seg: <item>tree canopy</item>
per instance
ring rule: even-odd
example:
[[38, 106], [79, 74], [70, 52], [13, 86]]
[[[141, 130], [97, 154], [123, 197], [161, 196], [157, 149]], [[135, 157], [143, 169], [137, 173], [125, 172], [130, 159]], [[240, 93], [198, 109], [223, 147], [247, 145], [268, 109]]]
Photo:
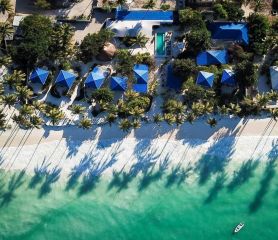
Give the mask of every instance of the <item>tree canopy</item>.
[[239, 62], [236, 66], [235, 73], [236, 71], [236, 78], [240, 86], [245, 87], [243, 88], [252, 86], [256, 83], [257, 79], [257, 67], [251, 61], [245, 60], [240, 63]]
[[186, 35], [186, 39], [188, 44], [187, 47], [188, 52], [189, 52], [195, 55], [201, 51], [209, 48], [211, 44], [211, 39], [210, 41], [211, 36], [210, 32], [205, 28], [200, 28], [202, 29], [193, 29]]
[[263, 15], [255, 13], [253, 13], [248, 17], [249, 27], [249, 28], [250, 47], [256, 54], [260, 55], [264, 54], [267, 50], [267, 43], [266, 39], [269, 31], [270, 29], [270, 24], [267, 17]]
[[204, 27], [205, 25], [203, 21], [202, 16], [200, 12], [192, 9], [191, 8], [187, 8], [179, 11], [179, 20], [182, 25], [187, 25], [190, 27]]
[[101, 30], [97, 33], [89, 34], [84, 38], [80, 46], [80, 56], [83, 61], [88, 62], [94, 57], [98, 55], [105, 44], [107, 42], [111, 41], [112, 37], [113, 37], [114, 33], [109, 30], [105, 29], [104, 29], [102, 30]]
[[196, 65], [194, 60], [188, 58], [186, 59], [178, 59], [174, 60], [173, 65], [173, 70], [175, 74], [184, 77], [182, 78], [187, 78], [196, 71]]
[[11, 54], [14, 61], [20, 65], [25, 66], [32, 67], [36, 63], [38, 59], [44, 59], [48, 54], [49, 47], [51, 42], [52, 24], [49, 18], [44, 16], [38, 15], [31, 15], [24, 18], [19, 27], [22, 31], [23, 39], [19, 43], [12, 46], [11, 49]]

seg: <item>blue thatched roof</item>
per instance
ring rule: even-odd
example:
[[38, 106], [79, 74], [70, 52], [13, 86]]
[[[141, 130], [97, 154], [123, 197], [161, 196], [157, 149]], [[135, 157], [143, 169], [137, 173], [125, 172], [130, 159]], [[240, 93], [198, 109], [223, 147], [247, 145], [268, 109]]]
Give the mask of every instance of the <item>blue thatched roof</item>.
[[105, 79], [105, 75], [103, 71], [98, 67], [96, 67], [93, 69], [94, 70], [90, 72], [85, 81], [85, 87], [96, 89], [99, 89], [103, 84]]
[[133, 69], [134, 73], [134, 75], [136, 82], [133, 86], [133, 90], [140, 93], [147, 93], [148, 86], [149, 72], [149, 68], [147, 65], [143, 64], [136, 64]]
[[148, 20], [159, 21], [164, 22], [162, 21], [172, 22], [174, 19], [174, 12], [172, 11], [152, 10], [134, 10], [130, 11], [124, 10], [118, 10], [117, 8], [116, 15], [116, 20], [123, 21], [137, 21]]
[[235, 86], [236, 84], [235, 73], [231, 70], [228, 69], [224, 69], [222, 74], [221, 83], [227, 85], [231, 86]]
[[67, 88], [71, 88], [76, 78], [76, 77], [73, 73], [62, 70], [61, 70], [58, 75], [55, 82], [56, 84], [67, 87]]
[[196, 84], [207, 87], [210, 87], [210, 89], [213, 85], [214, 78], [214, 74], [212, 73], [201, 71], [198, 74]]
[[115, 76], [111, 77], [111, 84], [110, 86], [112, 90], [117, 91], [125, 91], [127, 88], [127, 77], [124, 77]]
[[237, 41], [242, 43], [246, 45], [248, 45], [249, 41], [248, 30], [247, 23], [241, 23], [243, 22], [237, 23], [218, 22], [214, 22], [209, 25], [209, 29], [212, 33], [212, 39], [223, 40]]
[[197, 57], [197, 65], [211, 65], [216, 64], [214, 65], [223, 64], [227, 64], [228, 62], [228, 54], [227, 50], [211, 50], [209, 51], [205, 51], [200, 53]]
[[45, 70], [40, 68], [35, 68], [37, 69], [33, 70], [29, 78], [30, 81], [34, 83], [39, 83], [43, 85], [44, 85], [46, 81], [49, 74], [49, 72]]

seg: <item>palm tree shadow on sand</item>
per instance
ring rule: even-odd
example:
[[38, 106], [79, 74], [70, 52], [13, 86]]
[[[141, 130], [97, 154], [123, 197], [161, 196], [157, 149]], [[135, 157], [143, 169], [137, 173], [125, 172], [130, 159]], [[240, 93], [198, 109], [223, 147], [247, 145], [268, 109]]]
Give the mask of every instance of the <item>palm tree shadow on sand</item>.
[[[154, 169], [156, 162], [159, 158], [161, 152], [151, 144], [151, 140], [146, 141], [148, 142], [142, 140], [137, 144], [135, 148], [134, 153], [136, 157], [136, 161], [128, 170], [124, 170], [124, 166], [120, 171], [113, 171], [113, 175], [111, 180], [108, 186], [108, 191], [114, 188], [118, 191], [116, 192], [121, 192], [122, 190], [127, 189], [130, 182], [141, 173], [144, 175], [150, 174], [149, 169]], [[156, 178], [160, 175], [158, 174], [157, 174]], [[154, 174], [154, 172], [151, 173]]]
[[165, 158], [161, 161], [160, 160], [158, 168], [156, 171], [154, 165], [151, 169], [144, 172], [142, 177], [139, 182], [138, 189], [140, 192], [150, 186], [150, 184], [151, 184], [161, 179], [164, 174], [166, 169], [167, 169], [169, 164], [170, 154], [167, 154]]
[[235, 171], [231, 180], [227, 186], [228, 191], [231, 192], [235, 190], [241, 186], [242, 185], [248, 182], [251, 177], [252, 179], [253, 175], [254, 171], [255, 171], [259, 164], [259, 160], [258, 159], [254, 160], [253, 159], [249, 159], [248, 161], [243, 162], [238, 171]]
[[[229, 137], [227, 137], [217, 140], [211, 145], [207, 151], [198, 161], [195, 166], [195, 172], [198, 174], [199, 178], [199, 184], [202, 185], [206, 183], [210, 178], [212, 175], [221, 173], [225, 171], [225, 167], [227, 166], [231, 158], [231, 157], [235, 150], [234, 147], [236, 142], [236, 138], [233, 136]], [[221, 157], [218, 156], [220, 155]]]
[[96, 156], [88, 154], [86, 154], [83, 159], [80, 160], [79, 164], [73, 167], [69, 175], [65, 190], [68, 191], [75, 188], [76, 187], [81, 176], [90, 169], [92, 162], [92, 158], [93, 160]]
[[190, 165], [192, 164], [188, 164], [186, 168], [183, 168], [181, 163], [179, 163], [179, 164], [173, 167], [172, 167], [171, 171], [166, 178], [166, 180], [165, 187], [168, 188], [174, 185], [179, 186], [183, 183], [184, 183], [187, 177], [189, 177], [193, 169], [194, 168]]
[[31, 179], [28, 185], [28, 186], [30, 189], [34, 189], [38, 184], [40, 184], [48, 173], [49, 171], [48, 169], [50, 165], [50, 163], [47, 163], [46, 159], [44, 159], [42, 163], [38, 166], [34, 168], [34, 175]]
[[59, 180], [61, 171], [62, 169], [60, 167], [56, 166], [45, 174], [45, 179], [39, 190], [39, 198], [41, 198], [48, 194], [52, 191], [52, 185]]
[[206, 204], [210, 203], [217, 198], [217, 197], [219, 193], [225, 186], [224, 184], [225, 184], [227, 178], [227, 174], [225, 172], [221, 172], [217, 174], [216, 179], [212, 187], [210, 188], [209, 193], [207, 197], [204, 202]]
[[25, 171], [23, 169], [22, 171], [18, 173], [14, 173], [11, 178], [8, 184], [8, 188], [6, 192], [4, 192], [1, 196], [1, 201], [0, 206], [1, 208], [5, 206], [9, 205], [16, 196], [15, 194], [16, 190], [20, 188], [24, 182]]
[[105, 170], [111, 167], [116, 163], [118, 154], [123, 150], [120, 150], [118, 145], [117, 147], [111, 154], [105, 161], [95, 162], [91, 162], [88, 171], [83, 177], [81, 184], [78, 191], [78, 195], [81, 196], [88, 193], [94, 189], [95, 189], [96, 185], [99, 183], [101, 176]]
[[257, 212], [262, 205], [263, 204], [263, 200], [269, 189], [271, 185], [271, 182], [274, 177], [276, 173], [275, 171], [276, 163], [278, 156], [278, 146], [277, 141], [273, 141], [272, 146], [273, 144], [273, 149], [269, 152], [268, 157], [269, 159], [265, 167], [262, 178], [260, 182], [260, 186], [254, 197], [253, 201], [250, 203], [249, 208], [249, 213], [253, 213]]

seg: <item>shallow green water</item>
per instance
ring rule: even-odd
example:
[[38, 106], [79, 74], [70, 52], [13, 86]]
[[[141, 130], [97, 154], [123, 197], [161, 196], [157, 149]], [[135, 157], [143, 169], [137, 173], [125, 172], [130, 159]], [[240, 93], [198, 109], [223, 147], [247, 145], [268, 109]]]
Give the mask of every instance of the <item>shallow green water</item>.
[[[200, 183], [197, 176], [187, 178], [186, 171], [171, 171], [164, 173], [155, 172], [138, 176], [134, 178], [120, 175], [111, 179], [102, 179], [96, 184], [72, 184], [66, 192], [65, 188], [66, 183], [62, 181], [46, 184], [45, 180], [36, 182], [29, 176], [22, 176], [17, 173], [2, 174], [0, 188], [1, 197], [0, 202], [0, 239], [42, 240], [47, 239], [140, 239], [226, 239], [248, 239], [252, 240], [267, 239], [278, 239], [278, 203], [278, 181], [276, 176], [275, 163], [267, 164], [261, 164], [256, 167], [248, 169], [240, 166], [242, 173], [233, 177], [220, 172], [215, 174], [204, 182]], [[246, 222], [246, 227], [238, 234], [234, 236], [230, 233], [234, 226], [241, 221]]]

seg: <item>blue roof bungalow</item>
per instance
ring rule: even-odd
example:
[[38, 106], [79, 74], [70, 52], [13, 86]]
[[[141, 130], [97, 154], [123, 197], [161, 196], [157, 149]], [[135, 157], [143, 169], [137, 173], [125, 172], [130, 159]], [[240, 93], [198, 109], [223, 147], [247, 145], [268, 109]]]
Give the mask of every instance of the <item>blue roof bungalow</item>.
[[95, 67], [88, 75], [84, 83], [86, 88], [99, 89], [103, 84], [106, 77], [105, 73], [98, 67]]
[[214, 74], [209, 72], [201, 71], [200, 71], [197, 76], [196, 84], [206, 87], [211, 88], [213, 85], [214, 78]]
[[197, 59], [196, 58], [197, 65], [214, 65], [227, 64], [228, 62], [228, 54], [227, 50], [208, 50], [210, 51], [205, 51], [198, 54]]
[[133, 69], [134, 75], [136, 82], [133, 86], [133, 90], [140, 93], [147, 93], [148, 87], [149, 72], [149, 68], [147, 65], [143, 64], [136, 64]]
[[76, 77], [77, 76], [72, 73], [67, 71], [61, 70], [58, 75], [55, 82], [56, 85], [66, 87], [68, 89], [70, 89], [72, 86], [76, 78]]
[[33, 70], [29, 78], [30, 82], [34, 83], [38, 83], [42, 85], [44, 85], [48, 77], [49, 73], [49, 72], [41, 68], [37, 68]]
[[228, 69], [224, 69], [222, 75], [221, 82], [224, 86], [225, 85], [233, 87], [236, 86], [236, 81], [235, 74], [232, 70]]
[[248, 45], [249, 41], [248, 30], [247, 23], [240, 23], [220, 22], [214, 22], [209, 25], [209, 30], [211, 31], [212, 35], [211, 39], [217, 40], [232, 41], [241, 43], [245, 45]]
[[111, 80], [110, 86], [111, 90], [116, 91], [125, 91], [127, 88], [127, 82], [128, 78], [127, 77], [113, 76], [112, 75]]
[[144, 20], [150, 21], [154, 21], [173, 22], [174, 18], [174, 12], [172, 11], [152, 10], [134, 10], [130, 11], [126, 10], [121, 10], [117, 9], [116, 13], [116, 17], [115, 17], [117, 21], [146, 21]]

